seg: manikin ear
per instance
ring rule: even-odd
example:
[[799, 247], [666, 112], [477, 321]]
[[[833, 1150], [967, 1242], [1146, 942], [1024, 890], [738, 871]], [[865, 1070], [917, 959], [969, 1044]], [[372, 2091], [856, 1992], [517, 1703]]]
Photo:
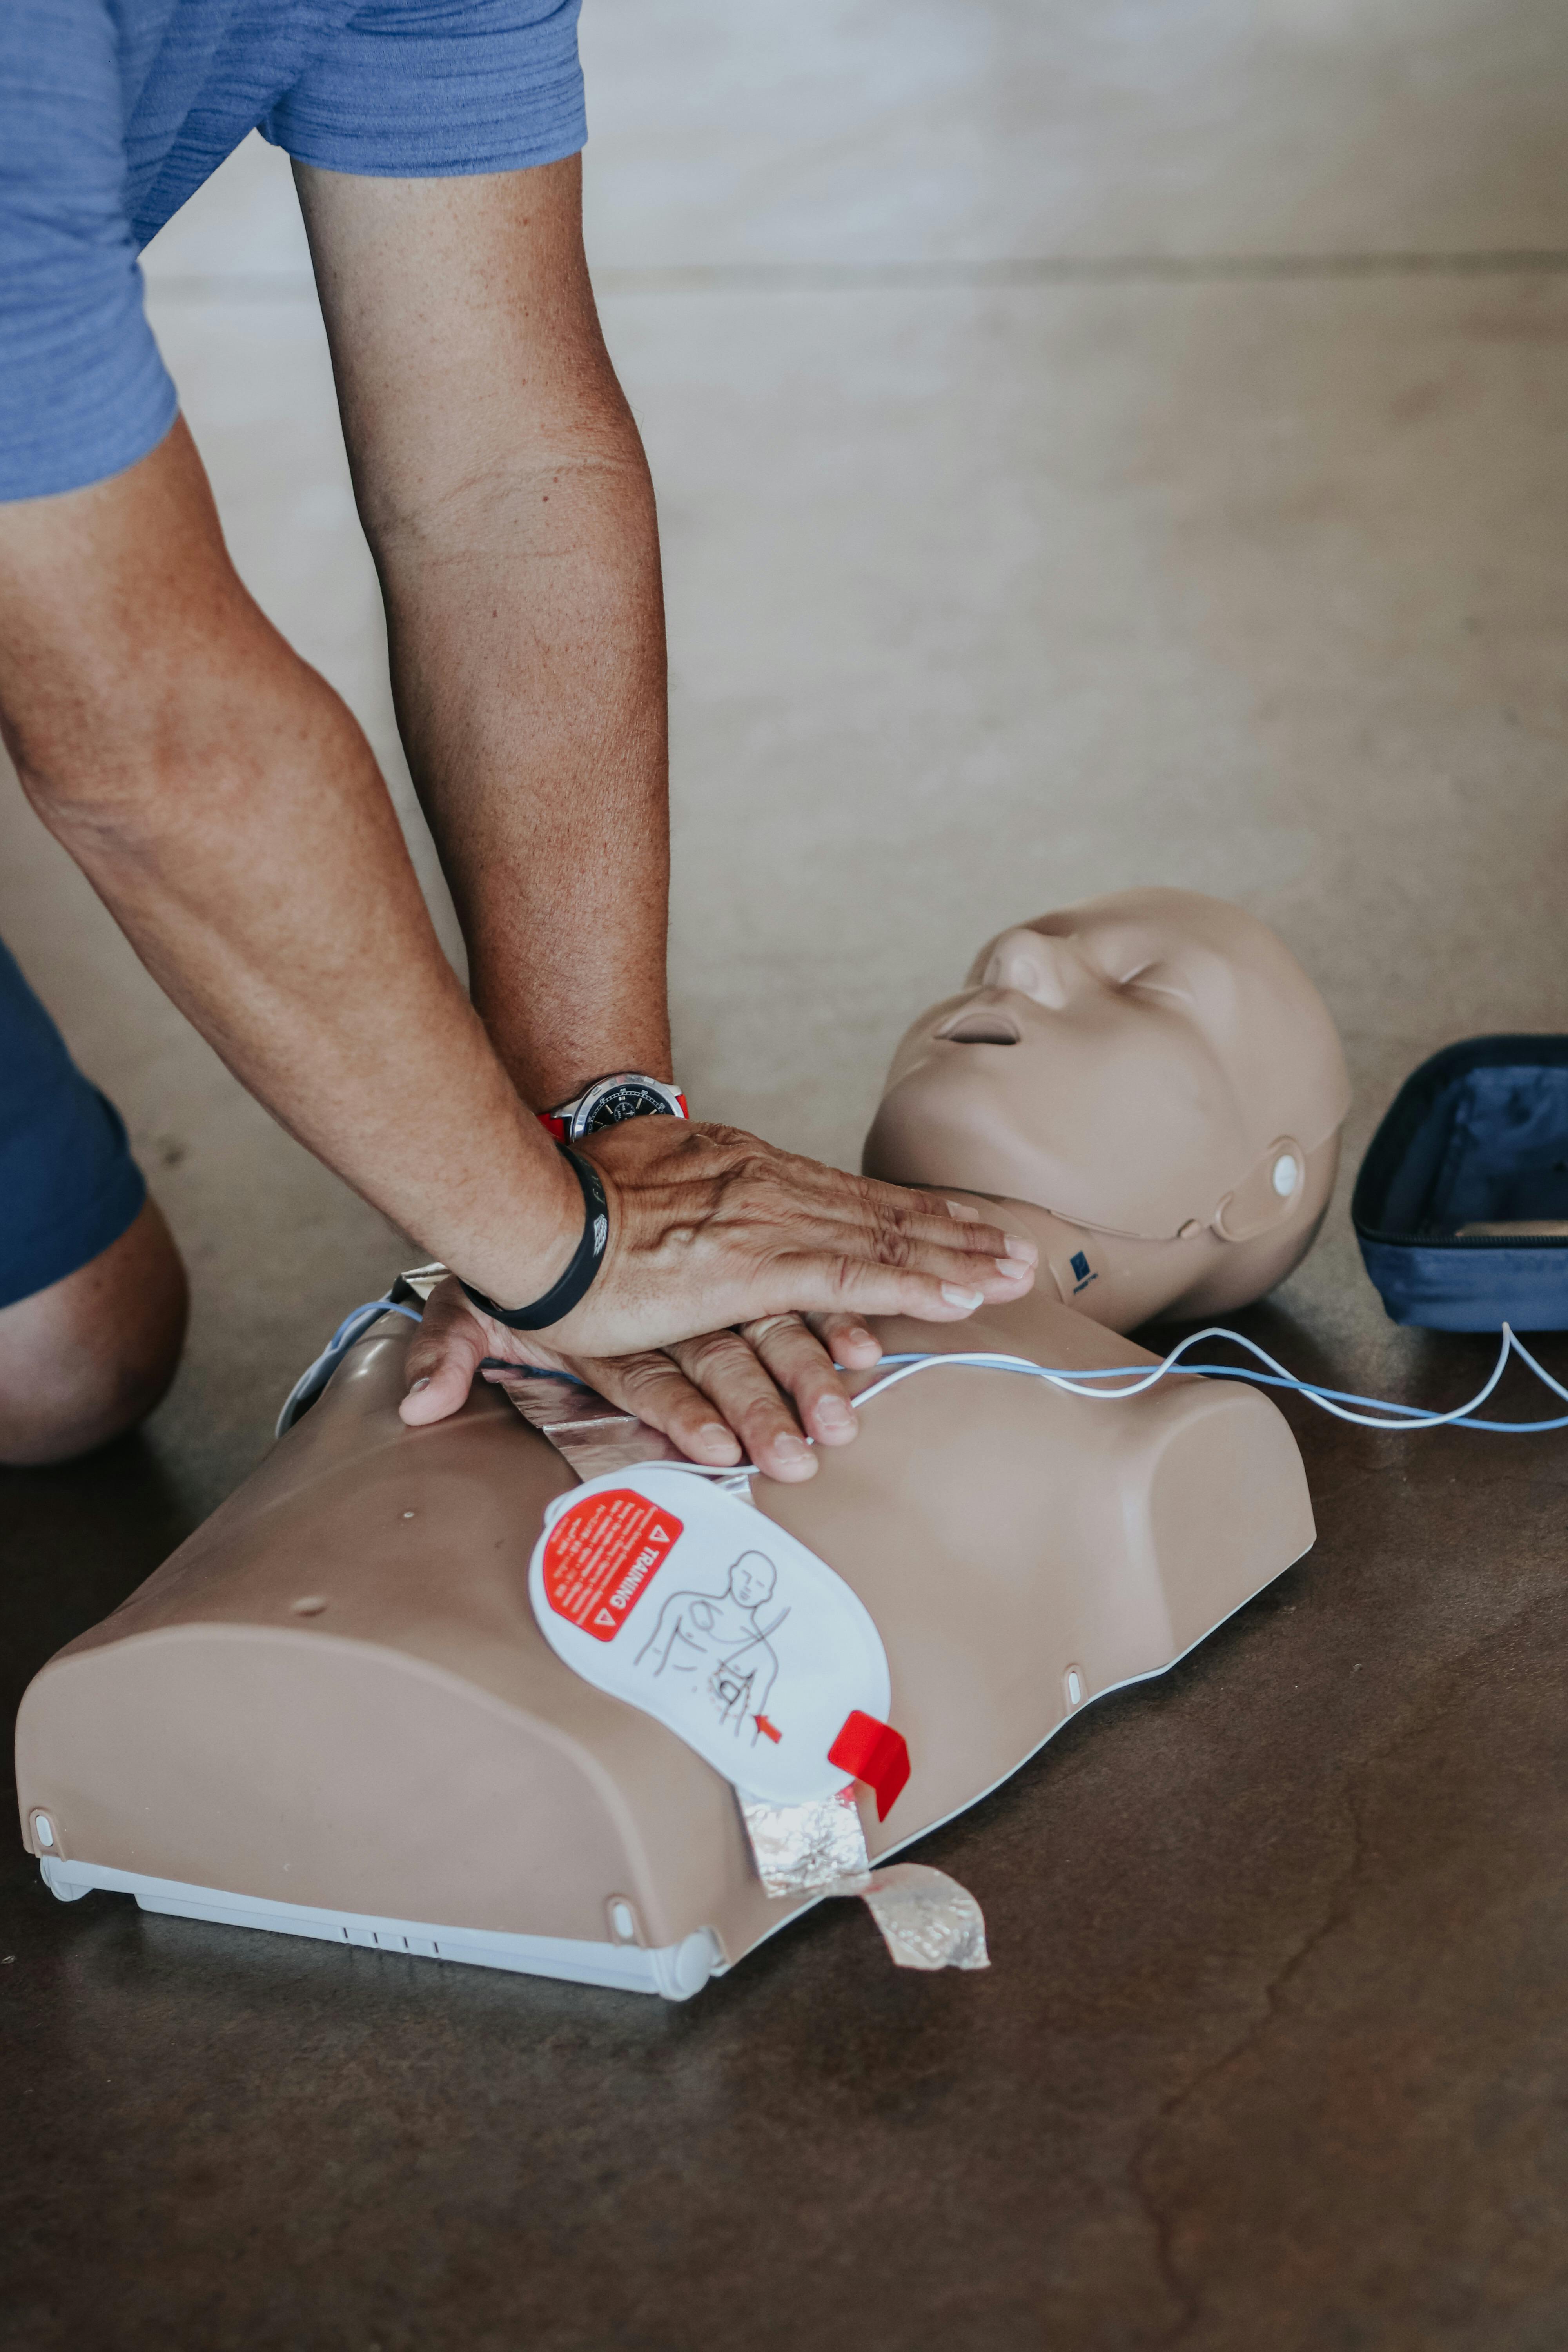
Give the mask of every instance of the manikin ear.
[[1293, 1138], [1280, 1137], [1272, 1142], [1241, 1183], [1221, 1200], [1211, 1222], [1211, 1230], [1223, 1240], [1237, 1242], [1248, 1241], [1287, 1222], [1300, 1201], [1305, 1185], [1306, 1152]]
[[981, 975], [981, 986], [1021, 992], [1050, 1010], [1062, 1010], [1069, 1000], [1068, 976], [1063, 967], [1063, 950], [1057, 941], [1022, 925], [1006, 931], [994, 942]]

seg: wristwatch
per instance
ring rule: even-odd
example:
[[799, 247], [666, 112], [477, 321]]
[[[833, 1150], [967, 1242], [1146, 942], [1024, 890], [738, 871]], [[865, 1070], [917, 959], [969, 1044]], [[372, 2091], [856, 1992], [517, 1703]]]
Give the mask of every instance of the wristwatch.
[[690, 1117], [685, 1097], [677, 1087], [642, 1073], [618, 1072], [595, 1080], [574, 1099], [538, 1115], [542, 1127], [559, 1141], [569, 1144], [606, 1127], [643, 1116], [673, 1116], [685, 1120]]

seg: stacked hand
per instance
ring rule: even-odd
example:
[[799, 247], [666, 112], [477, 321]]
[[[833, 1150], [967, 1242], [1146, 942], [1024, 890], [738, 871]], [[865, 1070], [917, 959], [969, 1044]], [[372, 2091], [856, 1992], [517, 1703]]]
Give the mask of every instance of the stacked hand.
[[[571, 1313], [542, 1334], [518, 1333], [474, 1308], [454, 1278], [434, 1290], [407, 1358], [406, 1423], [434, 1423], [458, 1410], [484, 1358], [569, 1371], [670, 1437], [692, 1460], [721, 1466], [749, 1459], [781, 1480], [809, 1478], [817, 1465], [805, 1437], [827, 1445], [849, 1442], [857, 1425], [840, 1370], [874, 1366], [882, 1349], [862, 1318], [874, 1313], [957, 1322], [982, 1305], [1021, 1297], [1032, 1285], [1037, 1253], [1032, 1241], [984, 1222], [972, 1205], [843, 1173], [724, 1127], [645, 1117], [599, 1132], [574, 1148], [594, 1162], [610, 1203], [610, 1240], [595, 1282]], [[577, 1239], [563, 1236], [563, 1263]]]

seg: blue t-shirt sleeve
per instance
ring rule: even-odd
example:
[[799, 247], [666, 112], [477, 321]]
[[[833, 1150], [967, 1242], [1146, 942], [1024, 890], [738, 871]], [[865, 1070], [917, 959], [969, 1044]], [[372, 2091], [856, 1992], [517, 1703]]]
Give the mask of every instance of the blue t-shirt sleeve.
[[0, 500], [68, 491], [121, 471], [153, 448], [174, 420], [177, 397], [145, 318], [135, 241], [126, 215], [123, 103], [116, 29], [109, 0], [0, 0]]
[[373, 0], [354, 11], [260, 126], [268, 138], [301, 162], [350, 174], [397, 177], [458, 176], [527, 168], [575, 154], [586, 142], [586, 129], [576, 34], [580, 0]]

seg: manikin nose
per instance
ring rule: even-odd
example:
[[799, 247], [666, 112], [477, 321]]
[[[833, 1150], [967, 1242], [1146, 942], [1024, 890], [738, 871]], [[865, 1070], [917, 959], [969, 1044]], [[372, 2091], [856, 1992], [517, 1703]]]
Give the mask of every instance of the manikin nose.
[[1021, 926], [1005, 933], [996, 943], [982, 976], [982, 986], [1021, 992], [1048, 1009], [1065, 1009], [1071, 991], [1071, 976], [1068, 960], [1058, 941]]

